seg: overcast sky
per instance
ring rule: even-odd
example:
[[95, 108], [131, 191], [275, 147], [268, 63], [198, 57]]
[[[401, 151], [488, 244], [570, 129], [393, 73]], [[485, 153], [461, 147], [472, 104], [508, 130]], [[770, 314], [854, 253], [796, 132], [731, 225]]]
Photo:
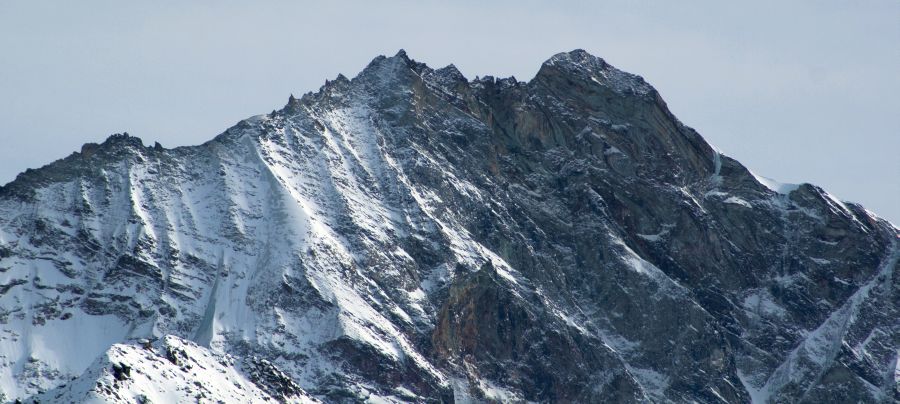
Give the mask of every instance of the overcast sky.
[[413, 58], [437, 68], [453, 62], [468, 77], [488, 75], [531, 79], [543, 61], [555, 53], [581, 47], [622, 69], [642, 75], [659, 90], [675, 114], [720, 149], [758, 173], [785, 182], [812, 182], [843, 199], [858, 202], [900, 225], [900, 1], [748, 1], [743, 7], [720, 1], [615, 1], [611, 2], [455, 1], [452, 6], [428, 1], [293, 2], [169, 1], [140, 2], [100, 1], [0, 1], [0, 185], [13, 179], [18, 172], [64, 157], [86, 142], [100, 142], [111, 133], [126, 131], [150, 144], [157, 141], [168, 147], [205, 142], [243, 118], [284, 106], [290, 93], [299, 94], [314, 90], [339, 73], [352, 77], [378, 54], [392, 55], [402, 47]]

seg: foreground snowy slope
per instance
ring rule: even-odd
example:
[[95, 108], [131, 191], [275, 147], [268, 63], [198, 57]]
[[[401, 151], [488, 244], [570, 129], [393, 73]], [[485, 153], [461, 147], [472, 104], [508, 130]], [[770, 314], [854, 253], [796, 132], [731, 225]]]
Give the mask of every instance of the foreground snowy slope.
[[142, 403], [227, 402], [269, 402], [318, 403], [269, 362], [254, 357], [240, 364], [228, 355], [215, 355], [191, 342], [172, 336], [168, 336], [155, 346], [146, 342], [140, 345], [115, 345], [104, 355], [89, 367], [81, 377], [31, 399], [36, 403]]
[[[0, 191], [0, 387], [8, 399], [36, 396], [115, 400], [112, 395], [84, 390], [116, 379], [112, 365], [128, 358], [130, 367], [158, 383], [139, 391], [113, 384], [119, 396], [173, 394], [161, 346], [180, 345], [210, 362], [229, 354], [234, 361], [217, 362], [223, 377], [242, 385], [242, 396], [227, 397], [230, 387], [208, 393], [234, 403], [271, 398], [273, 394], [247, 374], [246, 363], [268, 363], [303, 391], [290, 400], [311, 397], [325, 401], [519, 401], [878, 402], [898, 398], [897, 228], [856, 205], [842, 202], [809, 183], [789, 188], [759, 180], [737, 162], [719, 153], [671, 115], [656, 91], [637, 76], [627, 74], [580, 50], [551, 57], [529, 83], [488, 77], [468, 82], [452, 65], [436, 71], [401, 54], [377, 58], [352, 81], [343, 76], [269, 114], [246, 119], [205, 145], [167, 149], [121, 134], [37, 170], [28, 170]], [[185, 380], [205, 384], [216, 378], [200, 373]], [[154, 340], [154, 350], [141, 351], [140, 339]]]

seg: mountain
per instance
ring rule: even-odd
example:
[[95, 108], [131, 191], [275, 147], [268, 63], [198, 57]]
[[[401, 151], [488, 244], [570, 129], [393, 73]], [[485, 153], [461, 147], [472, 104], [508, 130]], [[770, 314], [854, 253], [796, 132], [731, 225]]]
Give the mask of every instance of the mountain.
[[530, 82], [486, 77], [467, 80], [453, 65], [435, 70], [400, 53], [375, 59], [353, 80], [342, 76], [270, 113], [246, 119], [203, 145], [169, 149], [120, 133], [44, 167], [23, 173], [0, 190], [0, 387], [8, 400], [115, 402], [174, 400], [372, 402], [890, 402], [900, 399], [897, 228], [858, 205], [840, 201], [816, 186], [779, 184], [759, 177], [706, 143], [699, 134], [676, 119], [653, 86], [579, 49], [550, 57]]

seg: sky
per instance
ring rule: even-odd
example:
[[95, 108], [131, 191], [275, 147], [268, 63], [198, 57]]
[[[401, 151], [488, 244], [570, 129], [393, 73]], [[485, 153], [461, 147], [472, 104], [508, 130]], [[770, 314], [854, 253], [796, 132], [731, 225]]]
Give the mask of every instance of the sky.
[[454, 1], [318, 1], [156, 1], [152, 2], [0, 0], [0, 185], [12, 180], [17, 173], [64, 157], [87, 142], [100, 142], [111, 134], [126, 131], [150, 144], [157, 141], [167, 147], [204, 143], [241, 119], [282, 107], [291, 93], [298, 95], [316, 89], [339, 73], [353, 78], [375, 55], [392, 55], [402, 48], [413, 58], [438, 68], [453, 62], [468, 78], [485, 75], [531, 79], [543, 61], [556, 53], [581, 48], [626, 71], [641, 75], [658, 89], [678, 119], [698, 130], [709, 142], [760, 175], [791, 183], [809, 182], [821, 186], [841, 199], [858, 203], [900, 225], [900, 2], [895, 0], [845, 1], [832, 0], [727, 2], [717, 1]]

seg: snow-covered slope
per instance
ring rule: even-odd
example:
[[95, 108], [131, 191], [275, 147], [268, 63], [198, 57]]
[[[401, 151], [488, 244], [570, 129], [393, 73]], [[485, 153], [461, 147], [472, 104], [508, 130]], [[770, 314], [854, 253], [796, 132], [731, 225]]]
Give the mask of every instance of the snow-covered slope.
[[[177, 391], [181, 383], [213, 383], [224, 401], [260, 401], [274, 394], [255, 383], [242, 363], [266, 360], [310, 396], [325, 401], [697, 401], [701, 402], [887, 400], [898, 395], [897, 229], [857, 205], [841, 202], [811, 184], [769, 189], [737, 162], [719, 153], [671, 115], [656, 91], [637, 76], [627, 74], [580, 50], [551, 57], [531, 82], [486, 77], [469, 82], [452, 66], [434, 70], [401, 54], [377, 58], [352, 81], [343, 76], [271, 113], [244, 120], [204, 145], [167, 149], [121, 133], [37, 170], [29, 170], [0, 190], [0, 386], [7, 399], [33, 396], [108, 399]], [[162, 350], [174, 343], [244, 388], [242, 396], [228, 397], [231, 388], [207, 372], [172, 381]], [[153, 383], [112, 382], [112, 364], [126, 362]], [[141, 350], [140, 339], [160, 339], [153, 350]], [[94, 389], [97, 380], [115, 394]]]
[[265, 360], [249, 360], [242, 365], [229, 355], [216, 355], [192, 342], [168, 335], [159, 343], [144, 342], [141, 346], [121, 344], [114, 345], [88, 368], [82, 376], [32, 399], [36, 403], [137, 403], [238, 402], [244, 403], [259, 402], [315, 403], [319, 401], [310, 397], [284, 374]]

